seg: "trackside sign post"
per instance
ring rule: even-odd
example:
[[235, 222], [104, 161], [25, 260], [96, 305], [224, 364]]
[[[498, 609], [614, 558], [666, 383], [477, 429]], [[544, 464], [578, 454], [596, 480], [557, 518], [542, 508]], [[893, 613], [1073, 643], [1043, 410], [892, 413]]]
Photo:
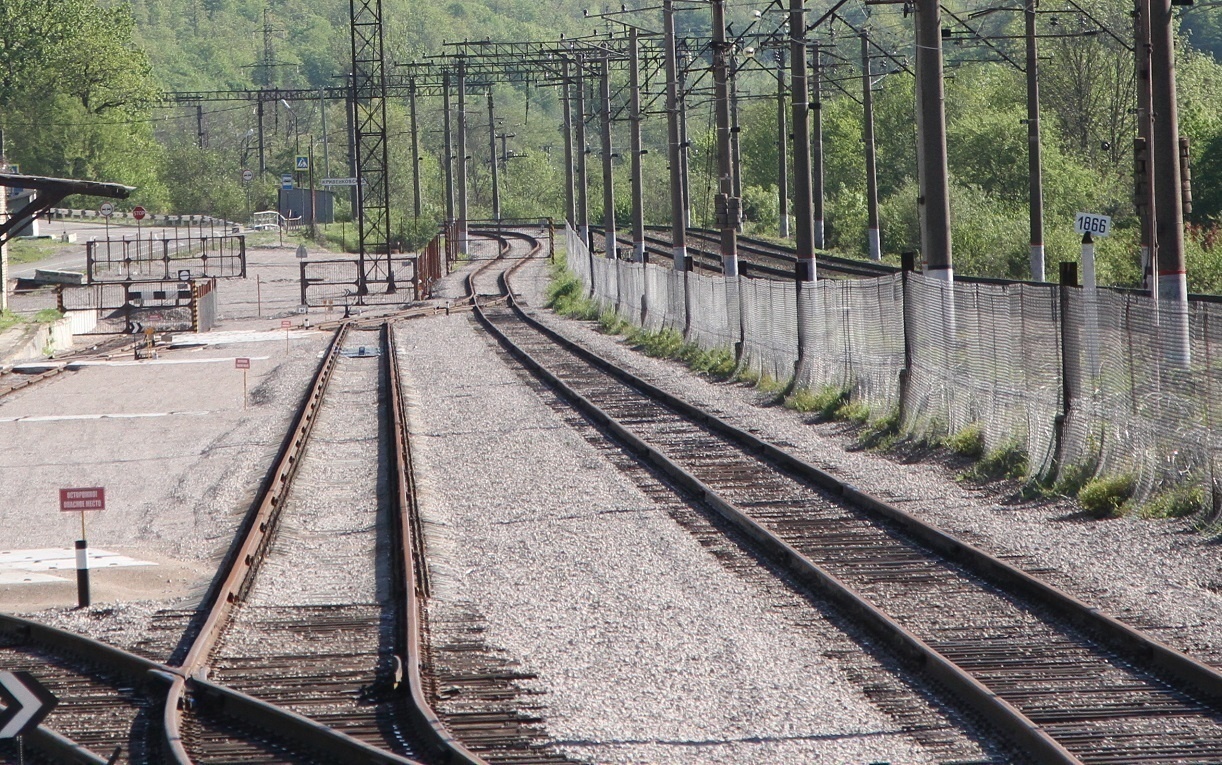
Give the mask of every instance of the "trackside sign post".
[[28, 672], [24, 671], [0, 672], [0, 699], [4, 704], [4, 708], [0, 715], [0, 740], [18, 738], [19, 754], [23, 754], [22, 750], [22, 736], [35, 729], [41, 722], [58, 704], [58, 699], [51, 693]]
[[248, 394], [247, 393], [248, 374], [251, 364], [250, 358], [246, 357], [237, 357], [235, 360], [235, 369], [241, 370], [243, 374], [243, 410], [247, 409]]
[[85, 526], [85, 511], [100, 511], [105, 509], [105, 487], [91, 487], [87, 488], [60, 488], [59, 493], [61, 512], [81, 512], [81, 538], [75, 542], [78, 594], [78, 607], [84, 608], [90, 606], [90, 593], [87, 544]]

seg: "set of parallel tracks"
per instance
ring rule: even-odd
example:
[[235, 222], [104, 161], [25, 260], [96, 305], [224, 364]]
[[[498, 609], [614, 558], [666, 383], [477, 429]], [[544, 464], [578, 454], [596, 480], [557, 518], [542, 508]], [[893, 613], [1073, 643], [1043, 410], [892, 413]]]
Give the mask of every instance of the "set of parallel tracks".
[[511, 298], [477, 305], [476, 316], [516, 357], [624, 446], [703, 501], [801, 582], [873, 632], [916, 672], [947, 693], [949, 700], [991, 724], [1016, 751], [1040, 763], [1222, 763], [1222, 675], [1044, 583], [869, 496], [765, 442], [664, 393], [572, 343], [530, 318]]
[[[538, 324], [517, 306], [506, 286], [489, 282], [502, 257], [469, 278], [476, 316], [519, 358], [628, 450], [738, 529], [742, 539], [867, 629], [955, 704], [992, 724], [1020, 755], [1041, 763], [1222, 763], [1222, 675], [1009, 566], [896, 510], [773, 446], [632, 377]], [[531, 739], [534, 720], [502, 704], [481, 705], [481, 697], [496, 698], [516, 678], [512, 667], [493, 673], [471, 645], [429, 647], [450, 659], [428, 659], [424, 577], [392, 327], [382, 330], [378, 384], [356, 386], [390, 408], [378, 415], [380, 447], [396, 454], [383, 479], [394, 499], [381, 522], [394, 583], [387, 601], [252, 604], [262, 566], [281, 567], [277, 544], [278, 524], [292, 510], [291, 485], [312, 470], [306, 447], [350, 328], [339, 330], [266, 485], [207, 600], [213, 607], [193, 625], [194, 640], [180, 667], [163, 665], [59, 631], [0, 615], [0, 645], [7, 667], [33, 667], [65, 701], [53, 718], [62, 731], [40, 728], [28, 741], [44, 761], [100, 763], [118, 746], [137, 761], [206, 762], [566, 762]], [[467, 712], [442, 720], [432, 709], [438, 695], [457, 688], [474, 700]], [[501, 235], [501, 255], [511, 252], [510, 239], [527, 235]]]
[[[87, 639], [15, 617], [0, 614], [0, 645], [6, 668], [29, 668], [64, 701], [51, 719], [62, 731], [42, 726], [26, 738], [29, 762], [103, 763], [115, 751], [119, 762], [467, 763], [513, 762], [522, 765], [568, 763], [539, 739], [538, 719], [516, 707], [515, 684], [525, 677], [511, 664], [490, 662], [477, 641], [433, 647], [443, 661], [429, 659], [424, 600], [428, 589], [391, 320], [434, 313], [419, 308], [372, 320], [358, 318], [340, 325], [272, 470], [195, 618], [174, 617], [174, 623], [188, 621], [182, 661], [164, 665]], [[368, 552], [321, 562], [313, 583], [334, 576], [335, 566], [364, 558], [373, 587], [388, 589], [377, 597], [353, 598], [300, 585], [310, 564], [294, 552], [293, 542], [309, 532], [284, 521], [330, 483], [360, 483], [333, 468], [367, 462], [383, 463], [378, 476], [358, 486], [383, 505], [336, 533], [368, 536]], [[353, 438], [351, 421], [328, 424], [324, 402], [339, 367], [381, 363], [375, 376], [368, 372], [346, 392], [363, 400], [348, 409], [379, 414], [365, 422], [364, 439]], [[277, 604], [275, 594], [262, 597], [260, 579], [265, 573], [294, 581], [294, 604]], [[470, 702], [443, 723], [431, 707], [440, 693], [460, 693]], [[378, 359], [344, 359], [360, 346], [379, 348]], [[345, 515], [325, 508], [306, 520], [307, 526]], [[352, 443], [377, 441], [370, 454], [354, 454]], [[504, 255], [514, 234], [493, 237]], [[366, 338], [373, 324], [381, 339]]]

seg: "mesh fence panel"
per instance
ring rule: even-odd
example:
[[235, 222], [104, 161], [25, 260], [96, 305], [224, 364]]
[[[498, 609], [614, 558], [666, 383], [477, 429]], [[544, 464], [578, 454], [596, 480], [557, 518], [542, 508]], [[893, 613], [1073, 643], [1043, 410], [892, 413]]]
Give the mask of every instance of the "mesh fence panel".
[[728, 280], [724, 277], [705, 276], [693, 273], [689, 276], [688, 286], [692, 315], [687, 340], [707, 349], [732, 347], [738, 340], [736, 315], [731, 318], [727, 296]]
[[645, 288], [645, 268], [643, 264], [618, 260], [618, 272], [619, 298], [617, 311], [621, 318], [639, 326], [643, 324], [643, 311]]
[[588, 248], [576, 230], [566, 224], [566, 241], [567, 267], [587, 286], [591, 285], [590, 256]]
[[[1193, 302], [1186, 317], [1159, 316], [1155, 301], [1145, 296], [1040, 285], [949, 284], [917, 274], [895, 275], [866, 280], [822, 281], [799, 292], [794, 282], [744, 278], [729, 284], [726, 279], [594, 257], [592, 273], [587, 249], [569, 229], [569, 268], [593, 288], [598, 302], [651, 331], [676, 330], [705, 348], [730, 347], [743, 332], [742, 370], [781, 381], [789, 379], [796, 366], [800, 330], [809, 348], [797, 381], [807, 387], [839, 386], [878, 416], [902, 403], [902, 430], [909, 435], [939, 437], [971, 426], [979, 428], [987, 451], [1010, 447], [1026, 450], [1030, 475], [1050, 476], [1056, 466], [1061, 477], [1132, 475], [1140, 499], [1175, 484], [1212, 485], [1222, 466], [1222, 440], [1217, 431], [1222, 412], [1222, 305]], [[1187, 362], [1167, 345], [1170, 328], [1186, 325], [1191, 350]], [[906, 332], [910, 355], [906, 390], [900, 391], [900, 373], [904, 366]], [[1070, 402], [1058, 444], [1057, 426], [1065, 390]], [[741, 316], [732, 292], [738, 287]]]
[[740, 365], [752, 373], [784, 381], [792, 377], [797, 360], [797, 309], [796, 288], [792, 282], [781, 282], [762, 279], [742, 279], [740, 294], [743, 301], [743, 351]]
[[[643, 271], [646, 299], [643, 327], [648, 331], [657, 332], [674, 325], [672, 310], [671, 281], [670, 276], [674, 270], [647, 263]], [[683, 320], [681, 315], [678, 320], [681, 330]], [[680, 309], [683, 301], [680, 299]]]
[[812, 346], [809, 363], [804, 366], [798, 383], [813, 388], [831, 386], [849, 389], [853, 400], [865, 404], [875, 416], [899, 405], [899, 375], [904, 365], [902, 281], [898, 275], [869, 280], [826, 280], [817, 283], [815, 299], [809, 302], [814, 313], [808, 331]]
[[615, 272], [616, 262], [599, 257], [595, 257], [592, 262], [593, 268], [594, 299], [602, 309], [615, 308], [617, 279]]
[[1217, 367], [1218, 340], [1222, 337], [1222, 312], [1216, 304], [1191, 304], [1187, 315], [1191, 356], [1185, 365], [1171, 350], [1169, 340], [1176, 316], [1161, 315], [1150, 297], [1102, 292], [1092, 296], [1085, 290], [1073, 290], [1066, 302], [1066, 369], [1072, 402], [1066, 422], [1061, 462], [1065, 469], [1106, 476], [1128, 475], [1135, 479], [1138, 498], [1181, 483], [1207, 484], [1215, 480], [1219, 449], [1215, 427], [1221, 410], [1215, 399], [1222, 378]]

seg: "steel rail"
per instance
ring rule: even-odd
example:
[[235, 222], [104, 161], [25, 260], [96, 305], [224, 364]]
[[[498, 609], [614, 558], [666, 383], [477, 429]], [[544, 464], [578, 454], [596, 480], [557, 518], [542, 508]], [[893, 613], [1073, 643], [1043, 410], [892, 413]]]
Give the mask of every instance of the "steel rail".
[[327, 352], [319, 365], [313, 382], [299, 409], [291, 430], [234, 547], [218, 572], [218, 579], [206, 598], [207, 615], [180, 668], [181, 676], [175, 679], [168, 694], [163, 717], [164, 734], [171, 759], [179, 765], [187, 765], [192, 762], [183, 742], [180, 714], [189, 695], [193, 702], [202, 702], [202, 708], [239, 716], [262, 725], [296, 743], [307, 743], [312, 750], [343, 762], [411, 764], [417, 762], [385, 751], [295, 713], [206, 680], [206, 664], [235, 605], [243, 599], [252, 583], [254, 573], [271, 540], [277, 519], [313, 426], [349, 327], [345, 326], [336, 331]]
[[[715, 431], [746, 446], [747, 451], [766, 457], [774, 464], [885, 521], [898, 526], [924, 546], [961, 565], [1008, 592], [1048, 605], [1065, 621], [1095, 636], [1105, 645], [1160, 676], [1173, 679], [1216, 708], [1222, 700], [1222, 674], [1093, 608], [1064, 592], [873, 497], [765, 441], [701, 411], [619, 369], [532, 319], [511, 299], [511, 305], [521, 320], [596, 366]], [[890, 619], [786, 543], [778, 539], [691, 474], [679, 467], [545, 370], [495, 328], [481, 309], [476, 315], [510, 349], [549, 382], [568, 394], [586, 414], [610, 429], [741, 528], [749, 536], [769, 548], [775, 557], [821, 590], [828, 592], [851, 613], [862, 615], [883, 638], [902, 655], [914, 658], [924, 674], [972, 701], [974, 711], [985, 712], [993, 724], [1028, 751], [1038, 752], [1042, 762], [1077, 762], [1076, 757], [1022, 713], [955, 664]]]
[[457, 765], [486, 765], [486, 761], [470, 751], [449, 732], [427, 699], [424, 685], [423, 620], [424, 599], [429, 590], [426, 564], [423, 559], [423, 526], [419, 509], [411, 447], [408, 431], [393, 325], [388, 322], [384, 338], [384, 354], [388, 360], [390, 411], [395, 468], [392, 474], [397, 507], [392, 512], [392, 533], [397, 542], [393, 547], [396, 569], [394, 582], [401, 610], [398, 627], [400, 646], [406, 656], [401, 657], [411, 702], [408, 706], [409, 723], [425, 745], [436, 762]]
[[[116, 675], [124, 678], [148, 696], [153, 686], [164, 686], [170, 683], [177, 670], [97, 640], [10, 614], [0, 613], [0, 634], [14, 640], [16, 646], [33, 646], [59, 655], [77, 657], [88, 663], [107, 668]], [[26, 736], [27, 742], [58, 762], [85, 765], [105, 765], [109, 760], [58, 732], [44, 722]]]
[[[923, 676], [952, 690], [1023, 750], [1031, 753], [1048, 765], [1083, 765], [1080, 761], [1011, 705], [871, 604], [867, 600], [791, 546], [774, 535], [674, 461], [653, 447], [567, 384], [497, 328], [477, 305], [475, 316], [505, 348], [535, 374], [557, 390], [587, 417], [625, 443], [636, 453], [663, 471], [681, 486], [701, 499], [767, 551], [769, 555], [805, 585], [822, 594], [858, 621], [863, 623], [893, 651], [913, 665]], [[520, 320], [526, 317], [511, 298], [511, 305]], [[528, 324], [555, 339], [551, 332], [528, 320]]]

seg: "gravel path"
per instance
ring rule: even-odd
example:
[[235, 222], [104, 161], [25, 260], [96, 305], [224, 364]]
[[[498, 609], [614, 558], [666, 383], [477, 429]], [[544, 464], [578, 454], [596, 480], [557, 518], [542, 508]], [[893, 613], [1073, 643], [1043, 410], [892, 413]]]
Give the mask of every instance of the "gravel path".
[[[586, 425], [559, 406], [494, 349], [466, 315], [434, 318], [399, 335], [425, 517], [434, 589], [430, 610], [440, 614], [463, 611], [480, 615], [486, 623], [485, 639], [537, 674], [548, 732], [568, 756], [599, 763], [682, 762], [711, 763], [936, 762], [948, 752], [980, 758], [980, 752], [957, 738], [936, 753], [903, 731], [896, 719], [881, 712], [849, 678], [866, 658], [847, 637], [773, 579], [742, 576], [720, 556], [675, 521], [675, 502], [660, 495], [656, 480], [629, 477]], [[928, 719], [942, 719], [910, 692], [905, 704], [925, 708]]]

